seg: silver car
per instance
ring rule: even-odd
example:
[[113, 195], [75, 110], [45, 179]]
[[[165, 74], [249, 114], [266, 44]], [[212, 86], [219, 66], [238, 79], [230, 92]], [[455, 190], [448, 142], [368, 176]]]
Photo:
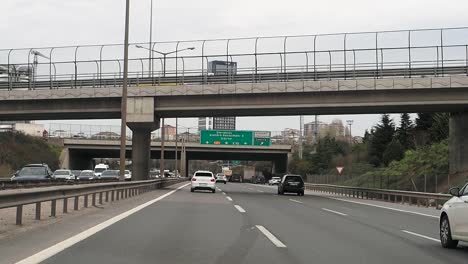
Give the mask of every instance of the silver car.
[[75, 175], [70, 171], [72, 170], [60, 169], [55, 171], [52, 177], [57, 180], [67, 180], [65, 181], [75, 180]]

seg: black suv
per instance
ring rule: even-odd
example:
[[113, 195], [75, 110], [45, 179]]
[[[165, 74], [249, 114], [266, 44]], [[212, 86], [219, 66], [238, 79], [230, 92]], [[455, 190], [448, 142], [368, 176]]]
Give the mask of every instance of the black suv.
[[47, 164], [28, 164], [16, 173], [14, 175], [11, 180], [12, 181], [18, 182], [23, 181], [49, 181], [53, 179], [52, 175], [54, 175]]
[[299, 175], [292, 175], [286, 174], [288, 175], [284, 175], [281, 181], [278, 185], [278, 195], [282, 195], [285, 193], [297, 193], [298, 196], [303, 196], [304, 194], [304, 183], [302, 177]]

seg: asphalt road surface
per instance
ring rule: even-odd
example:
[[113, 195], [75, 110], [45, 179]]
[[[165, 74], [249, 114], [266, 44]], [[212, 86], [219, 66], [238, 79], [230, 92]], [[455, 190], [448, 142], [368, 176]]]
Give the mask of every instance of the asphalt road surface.
[[[216, 185], [220, 189], [214, 194], [207, 192], [199, 192], [191, 193], [187, 186], [159, 200], [69, 247], [46, 259], [43, 263], [191, 263], [253, 263], [257, 264], [268, 263], [373, 263], [409, 263], [414, 264], [467, 263], [468, 255], [468, 248], [465, 243], [455, 250], [443, 249], [438, 241], [438, 218], [428, 215], [397, 211], [332, 199], [323, 196], [307, 194], [302, 197], [293, 195], [277, 196], [275, 187], [247, 184], [230, 183]], [[407, 206], [406, 209], [417, 212], [418, 208]]]

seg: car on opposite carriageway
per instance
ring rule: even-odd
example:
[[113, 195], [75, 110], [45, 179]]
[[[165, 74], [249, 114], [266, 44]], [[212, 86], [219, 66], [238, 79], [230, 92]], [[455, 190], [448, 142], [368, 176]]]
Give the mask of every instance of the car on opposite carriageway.
[[57, 169], [53, 174], [53, 178], [56, 180], [68, 181], [72, 181], [75, 180], [75, 176], [72, 172], [71, 170], [65, 169]]
[[103, 171], [99, 179], [104, 180], [119, 180], [120, 176], [120, 171], [118, 170], [107, 170]]
[[87, 181], [85, 180], [91, 180], [95, 179], [95, 175], [93, 170], [85, 170], [81, 171], [81, 172], [77, 178], [77, 180], [83, 181], [83, 180]]
[[15, 173], [11, 179], [11, 181], [17, 182], [42, 181], [48, 181], [53, 180], [53, 174], [48, 165], [46, 164], [28, 164], [16, 173]]

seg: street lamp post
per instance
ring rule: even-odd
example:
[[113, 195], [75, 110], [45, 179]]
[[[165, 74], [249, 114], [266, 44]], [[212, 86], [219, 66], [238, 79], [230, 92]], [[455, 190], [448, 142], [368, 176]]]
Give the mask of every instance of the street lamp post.
[[149, 49], [140, 45], [134, 45], [138, 48], [149, 50], [150, 52], [154, 52], [159, 54], [163, 56], [163, 77], [167, 76], [166, 75], [166, 61], [167, 55], [173, 54], [174, 53], [183, 51], [188, 50], [194, 50], [195, 48], [196, 47], [191, 47], [179, 50], [177, 49], [173, 51], [169, 52], [162, 52], [155, 50], [151, 49], [151, 48]]
[[178, 176], [178, 145], [178, 118], [176, 118], [175, 138], [175, 174], [177, 178]]
[[352, 125], [354, 121], [352, 120], [348, 120], [346, 121], [349, 126], [349, 130], [350, 144], [352, 144], [352, 132], [351, 128], [352, 130]]
[[126, 117], [127, 111], [127, 92], [128, 70], [128, 63], [129, 29], [129, 16], [130, 0], [126, 0], [125, 28], [124, 47], [124, 62], [123, 85], [122, 90], [121, 113], [121, 131], [120, 154], [120, 180], [125, 180], [125, 163], [126, 159], [125, 155], [126, 149], [126, 123], [127, 115]]
[[160, 168], [161, 176], [164, 177], [165, 164], [164, 151], [165, 133], [165, 128], [164, 119], [163, 117], [161, 121], [162, 123], [161, 129], [162, 127], [161, 134], [161, 153], [160, 164]]
[[153, 0], [151, 0], [150, 11], [150, 17], [149, 42], [149, 49], [148, 47], [149, 53], [149, 68], [148, 77], [151, 77], [152, 65], [152, 54], [151, 50], [152, 46], [152, 40], [153, 22]]

